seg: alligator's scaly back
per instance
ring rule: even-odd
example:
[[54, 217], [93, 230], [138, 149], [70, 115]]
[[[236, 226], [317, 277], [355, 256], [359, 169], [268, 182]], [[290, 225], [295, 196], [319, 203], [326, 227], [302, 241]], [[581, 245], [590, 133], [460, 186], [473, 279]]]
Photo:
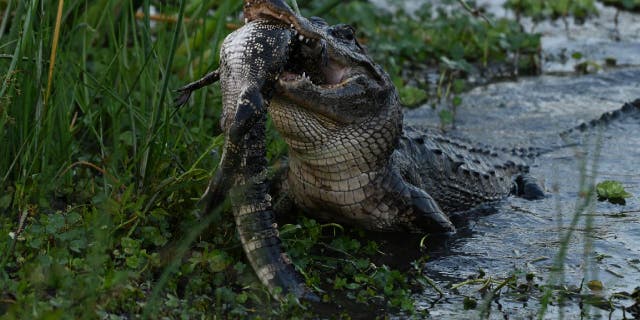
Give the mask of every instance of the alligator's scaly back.
[[533, 186], [527, 185], [529, 168], [527, 160], [536, 155], [535, 150], [523, 149], [516, 149], [510, 150], [493, 148], [461, 139], [445, 136], [435, 132], [420, 132], [407, 128], [393, 157], [393, 161], [401, 170], [402, 174], [406, 181], [424, 190], [433, 197], [443, 210], [448, 213], [468, 210], [482, 203], [499, 200], [511, 193], [521, 194], [526, 197], [534, 198], [543, 196], [540, 189], [526, 189]]

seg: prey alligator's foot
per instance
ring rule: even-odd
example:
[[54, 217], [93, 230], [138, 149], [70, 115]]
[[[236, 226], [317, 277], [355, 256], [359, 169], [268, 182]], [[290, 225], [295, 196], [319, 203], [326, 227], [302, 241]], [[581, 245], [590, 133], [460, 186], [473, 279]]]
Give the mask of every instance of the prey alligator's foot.
[[176, 90], [180, 95], [174, 99], [175, 107], [180, 107], [187, 103], [193, 91], [195, 91], [213, 83], [217, 82], [220, 78], [220, 73], [219, 69], [216, 69], [201, 78], [182, 87]]

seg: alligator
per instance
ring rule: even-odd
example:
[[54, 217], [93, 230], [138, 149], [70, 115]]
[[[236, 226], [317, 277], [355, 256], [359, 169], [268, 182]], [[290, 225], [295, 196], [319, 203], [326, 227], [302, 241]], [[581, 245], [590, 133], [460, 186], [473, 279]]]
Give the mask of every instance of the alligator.
[[545, 196], [543, 190], [530, 175], [527, 163], [528, 151], [509, 153], [431, 132], [420, 132], [403, 127], [403, 115], [396, 88], [385, 71], [369, 57], [357, 40], [353, 28], [343, 24], [330, 26], [316, 19], [319, 29], [323, 30], [322, 41], [316, 42], [316, 47], [303, 46], [303, 50], [293, 50], [293, 55], [279, 79], [269, 109], [273, 123], [289, 147], [288, 169], [278, 188], [278, 196], [290, 198], [284, 203], [292, 203], [301, 210], [321, 218], [358, 225], [374, 231], [399, 231], [441, 233], [454, 233], [455, 229], [447, 214], [470, 209], [482, 203], [499, 200], [512, 193], [533, 199]]
[[[396, 89], [385, 71], [369, 57], [356, 38], [354, 28], [346, 24], [330, 25], [320, 18], [306, 18], [292, 12], [284, 2], [268, 1], [245, 1], [245, 13], [248, 23], [226, 39], [221, 51], [221, 68], [182, 88], [178, 101], [184, 103], [192, 91], [218, 80], [222, 81], [223, 107], [222, 125], [226, 139], [222, 163], [203, 198], [206, 213], [219, 204], [229, 178], [233, 186], [230, 193], [237, 229], [247, 257], [261, 281], [279, 298], [290, 293], [297, 297], [314, 301], [318, 298], [304, 285], [282, 248], [274, 219], [274, 210], [279, 213], [300, 210], [319, 218], [353, 224], [377, 231], [405, 231], [419, 233], [450, 234], [456, 232], [449, 215], [515, 194], [534, 200], [545, 196], [543, 190], [528, 172], [527, 157], [532, 156], [528, 150], [498, 150], [432, 132], [419, 132], [403, 126], [403, 116]], [[265, 108], [269, 112], [275, 126], [289, 147], [288, 166], [273, 180], [271, 194], [277, 197], [273, 208], [265, 177], [264, 134]], [[256, 49], [264, 45], [255, 41], [262, 41], [286, 54], [270, 54], [272, 60], [253, 60], [246, 57], [264, 57]], [[249, 102], [246, 108], [240, 99], [249, 87]], [[245, 32], [260, 32], [256, 38], [238, 36]], [[251, 73], [243, 73], [244, 68], [261, 72], [253, 78]], [[279, 45], [269, 38], [271, 31]], [[236, 161], [232, 163], [229, 155], [234, 155]], [[236, 53], [243, 58], [231, 59]], [[230, 51], [227, 43], [235, 43]]]

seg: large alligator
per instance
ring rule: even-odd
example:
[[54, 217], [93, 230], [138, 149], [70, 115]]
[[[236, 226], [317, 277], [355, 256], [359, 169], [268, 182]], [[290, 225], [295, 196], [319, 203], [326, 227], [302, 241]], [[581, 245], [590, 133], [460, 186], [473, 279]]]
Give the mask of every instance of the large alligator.
[[[543, 197], [543, 191], [529, 174], [524, 152], [505, 153], [434, 133], [419, 133], [402, 126], [403, 116], [396, 89], [385, 71], [368, 56], [357, 40], [353, 28], [344, 24], [331, 26], [319, 18], [307, 19], [294, 13], [281, 0], [245, 1], [245, 15], [250, 22], [236, 33], [260, 31], [263, 37], [265, 29], [255, 27], [265, 23], [276, 36], [269, 43], [269, 48], [284, 48], [286, 53], [258, 62], [248, 58], [226, 59], [242, 51], [250, 57], [268, 57], [254, 50], [261, 45], [250, 38], [241, 41], [235, 32], [226, 40], [234, 43], [234, 50], [228, 51], [223, 44], [221, 69], [232, 73], [214, 72], [183, 88], [180, 102], [185, 103], [191, 91], [220, 79], [223, 83], [223, 109], [231, 108], [222, 121], [228, 141], [238, 140], [231, 153], [238, 156], [237, 172], [223, 174], [237, 180], [231, 193], [237, 229], [248, 259], [262, 282], [278, 297], [289, 294], [313, 300], [317, 298], [306, 288], [281, 247], [264, 176], [264, 102], [256, 103], [247, 110], [259, 111], [242, 119], [253, 118], [250, 122], [237, 121], [240, 110], [235, 99], [247, 88], [253, 88], [250, 97], [271, 98], [268, 110], [277, 129], [289, 146], [289, 162], [281, 177], [274, 180], [277, 211], [300, 210], [316, 217], [359, 225], [371, 230], [440, 233], [454, 233], [455, 229], [448, 214], [469, 209], [483, 202], [494, 201], [514, 193], [533, 199]], [[220, 178], [217, 173], [204, 197], [206, 212], [219, 203]], [[284, 64], [284, 70], [277, 76], [265, 71], [251, 78], [241, 70], [280, 70]], [[236, 135], [227, 128], [241, 128]]]

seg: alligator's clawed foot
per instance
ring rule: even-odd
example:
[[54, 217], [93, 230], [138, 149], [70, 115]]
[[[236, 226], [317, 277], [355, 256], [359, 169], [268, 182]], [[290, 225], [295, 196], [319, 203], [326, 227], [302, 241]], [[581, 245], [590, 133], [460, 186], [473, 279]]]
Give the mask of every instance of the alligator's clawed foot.
[[532, 176], [528, 174], [522, 174], [517, 176], [514, 182], [513, 194], [528, 200], [532, 200], [543, 199], [545, 195], [543, 188], [537, 180], [537, 179]]
[[436, 234], [454, 234], [456, 230], [453, 224], [445, 213], [440, 208], [433, 198], [424, 191], [415, 187], [411, 186], [411, 196], [414, 218], [413, 222], [421, 231]]
[[173, 100], [175, 108], [179, 108], [186, 104], [190, 98], [191, 94], [193, 91], [188, 89], [186, 86], [176, 90], [176, 91], [179, 95]]

